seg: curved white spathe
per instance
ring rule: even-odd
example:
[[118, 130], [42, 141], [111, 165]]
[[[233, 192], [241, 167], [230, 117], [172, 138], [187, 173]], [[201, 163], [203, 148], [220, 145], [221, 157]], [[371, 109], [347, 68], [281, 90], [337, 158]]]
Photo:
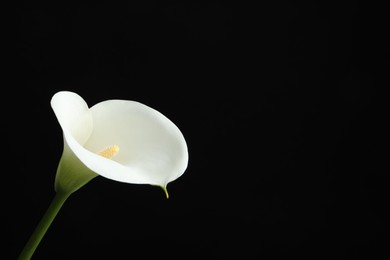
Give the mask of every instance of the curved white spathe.
[[[57, 172], [56, 183], [56, 189], [70, 189], [62, 186], [73, 185], [71, 189], [76, 190], [98, 174], [110, 179], [122, 182], [138, 184], [149, 184], [161, 186], [165, 189], [167, 184], [181, 176], [187, 167], [188, 161], [188, 149], [184, 138], [177, 126], [161, 113], [139, 102], [123, 100], [108, 100], [97, 104], [89, 108], [83, 99], [74, 92], [62, 91], [55, 94], [51, 101], [51, 105], [64, 133], [64, 152]], [[114, 145], [119, 146], [119, 152], [111, 159], [103, 157], [98, 153]], [[85, 179], [83, 184], [77, 183], [78, 178]]]

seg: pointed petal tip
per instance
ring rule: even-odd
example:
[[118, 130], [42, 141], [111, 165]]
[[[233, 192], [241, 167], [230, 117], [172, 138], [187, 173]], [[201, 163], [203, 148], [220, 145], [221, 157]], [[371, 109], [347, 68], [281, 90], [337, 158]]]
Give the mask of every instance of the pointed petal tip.
[[163, 190], [166, 196], [166, 199], [169, 199], [169, 194], [167, 188], [167, 186], [161, 186], [161, 187]]
[[167, 185], [160, 185], [156, 184], [152, 184], [150, 185], [155, 186], [161, 188], [163, 190], [167, 200], [168, 198], [169, 200], [169, 194], [167, 189]]

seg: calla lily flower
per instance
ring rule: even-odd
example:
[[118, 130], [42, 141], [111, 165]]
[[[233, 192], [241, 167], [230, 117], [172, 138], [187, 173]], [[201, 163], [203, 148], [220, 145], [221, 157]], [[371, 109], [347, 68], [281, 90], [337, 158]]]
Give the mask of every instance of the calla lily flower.
[[108, 100], [97, 104], [89, 108], [85, 101], [76, 93], [65, 91], [57, 92], [52, 98], [51, 105], [63, 131], [64, 141], [64, 150], [57, 171], [55, 183], [56, 195], [19, 256], [18, 260], [29, 260], [32, 256], [43, 237], [64, 203], [71, 194], [97, 176], [101, 176], [121, 182], [137, 184], [148, 184], [161, 186], [168, 198], [167, 184], [181, 176], [184, 172], [188, 163], [188, 150], [184, 137], [176, 125], [159, 112], [143, 104], [134, 101], [118, 100]]
[[64, 140], [64, 150], [57, 171], [55, 186], [56, 191], [74, 192], [95, 177], [99, 175], [116, 181], [135, 184], [148, 184], [161, 186], [168, 196], [166, 188], [168, 183], [176, 179], [182, 175], [187, 167], [188, 161], [188, 151], [185, 139], [176, 125], [158, 111], [138, 102], [125, 100], [109, 100], [101, 102], [89, 108], [85, 101], [76, 93], [65, 91], [57, 92], [52, 98], [51, 105], [63, 132]]

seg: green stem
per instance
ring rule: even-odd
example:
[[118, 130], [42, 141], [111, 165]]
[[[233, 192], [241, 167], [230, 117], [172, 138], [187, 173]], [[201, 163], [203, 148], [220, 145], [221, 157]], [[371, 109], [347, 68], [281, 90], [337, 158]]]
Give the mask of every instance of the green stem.
[[53, 221], [59, 211], [70, 194], [63, 192], [57, 192], [49, 207], [41, 220], [28, 241], [23, 250], [19, 256], [18, 260], [28, 260], [31, 258], [43, 237]]

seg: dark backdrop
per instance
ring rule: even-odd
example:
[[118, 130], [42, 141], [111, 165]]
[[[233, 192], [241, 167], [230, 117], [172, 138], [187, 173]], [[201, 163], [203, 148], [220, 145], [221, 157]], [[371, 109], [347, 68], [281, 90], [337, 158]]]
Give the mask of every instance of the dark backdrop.
[[147, 0], [117, 4], [107, 3], [73, 4], [67, 1], [59, 4], [21, 3], [17, 9], [15, 74], [7, 92], [3, 94], [3, 140], [2, 159], [7, 168], [3, 170], [4, 204], [4, 221], [5, 253], [15, 259], [54, 196], [54, 177], [62, 149], [62, 133], [49, 104], [52, 95], [61, 90], [77, 91], [90, 105], [111, 98], [135, 100], [155, 108], [171, 119], [182, 131], [188, 143], [190, 159], [186, 173], [168, 186], [171, 198], [166, 200], [161, 190], [151, 186], [119, 183], [99, 177], [70, 197], [62, 209], [36, 252], [34, 259], [156, 259], [163, 256], [169, 259], [281, 259], [295, 257], [306, 259], [368, 259], [385, 253], [388, 220], [387, 209], [388, 169], [384, 152], [385, 123], [389, 117], [384, 111], [386, 100], [379, 88], [389, 86], [383, 75], [388, 74], [389, 44], [385, 34], [389, 29], [388, 5], [366, 6], [351, 2], [336, 6], [312, 3], [303, 5], [285, 2], [252, 6], [237, 2], [215, 1], [188, 1], [180, 3]]

